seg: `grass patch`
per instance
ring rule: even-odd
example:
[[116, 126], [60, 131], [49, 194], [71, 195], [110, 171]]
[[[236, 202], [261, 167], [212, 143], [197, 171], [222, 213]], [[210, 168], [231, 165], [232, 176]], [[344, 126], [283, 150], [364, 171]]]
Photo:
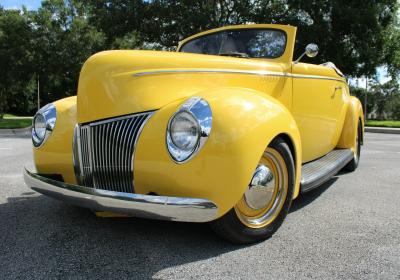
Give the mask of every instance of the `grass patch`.
[[367, 120], [365, 124], [365, 126], [378, 127], [385, 127], [400, 128], [400, 120], [385, 120], [381, 121], [377, 120]]
[[25, 128], [31, 126], [32, 122], [32, 117], [22, 117], [16, 116], [9, 114], [5, 114], [3, 119], [0, 119], [0, 129], [6, 129], [21, 128]]
[[4, 118], [7, 119], [12, 119], [17, 118], [15, 119], [19, 118], [17, 119], [21, 118], [26, 119], [31, 119], [34, 117], [28, 116], [19, 116], [11, 114], [4, 114]]

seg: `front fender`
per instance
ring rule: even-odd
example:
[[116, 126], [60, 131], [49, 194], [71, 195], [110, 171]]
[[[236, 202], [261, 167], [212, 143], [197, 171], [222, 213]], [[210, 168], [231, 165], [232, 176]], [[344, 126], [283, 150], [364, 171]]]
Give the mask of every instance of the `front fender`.
[[134, 169], [135, 191], [142, 194], [155, 193], [159, 195], [206, 198], [217, 204], [219, 209], [218, 216], [222, 216], [233, 207], [242, 196], [265, 149], [276, 136], [284, 134], [291, 140], [295, 155], [296, 167], [296, 186], [294, 197], [298, 196], [301, 161], [301, 148], [299, 131], [295, 122], [289, 111], [280, 103], [272, 97], [256, 91], [242, 88], [220, 88], [196, 93], [195, 95], [204, 98], [210, 105], [213, 116], [211, 133], [208, 140], [198, 154], [189, 161], [183, 164], [178, 164], [171, 160], [166, 147], [166, 130], [169, 119], [186, 99], [180, 100], [172, 103], [155, 112], [146, 124], [137, 143], [134, 158]]
[[36, 169], [39, 174], [61, 174], [65, 182], [72, 184], [76, 183], [73, 166], [72, 145], [73, 133], [75, 125], [77, 121], [77, 109], [76, 96], [73, 96], [59, 100], [53, 103], [56, 108], [57, 114], [57, 120], [53, 131], [48, 139], [41, 147], [37, 148], [33, 147], [33, 156]]

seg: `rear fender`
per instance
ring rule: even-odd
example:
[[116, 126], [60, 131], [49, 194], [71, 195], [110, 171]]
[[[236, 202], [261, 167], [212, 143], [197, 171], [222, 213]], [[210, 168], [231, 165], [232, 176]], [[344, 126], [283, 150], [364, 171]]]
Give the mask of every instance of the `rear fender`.
[[356, 146], [356, 140], [358, 124], [361, 120], [362, 132], [361, 140], [363, 144], [364, 132], [364, 117], [363, 112], [362, 105], [358, 98], [351, 96], [349, 99], [349, 104], [346, 115], [342, 131], [337, 147], [340, 148], [344, 148], [351, 149], [354, 153]]

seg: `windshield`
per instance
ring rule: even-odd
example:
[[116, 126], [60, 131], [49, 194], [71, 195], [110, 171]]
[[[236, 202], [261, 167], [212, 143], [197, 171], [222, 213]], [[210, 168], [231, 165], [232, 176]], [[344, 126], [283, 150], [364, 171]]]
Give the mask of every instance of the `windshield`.
[[255, 58], [275, 58], [279, 57], [284, 53], [286, 45], [286, 33], [280, 30], [270, 29], [237, 29], [233, 30], [227, 30], [206, 35], [192, 40], [186, 43], [181, 47], [180, 52], [197, 53], [199, 54], [222, 55]]

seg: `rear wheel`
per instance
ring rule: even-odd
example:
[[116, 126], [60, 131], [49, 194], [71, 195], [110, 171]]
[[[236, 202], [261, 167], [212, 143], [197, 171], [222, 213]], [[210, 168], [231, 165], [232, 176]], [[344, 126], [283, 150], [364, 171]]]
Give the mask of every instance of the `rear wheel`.
[[273, 235], [276, 230], [280, 227], [289, 210], [293, 194], [295, 175], [294, 161], [290, 150], [287, 144], [280, 138], [275, 138], [268, 147], [261, 158], [246, 192], [233, 208], [226, 214], [211, 224], [216, 233], [234, 243], [250, 243], [263, 240]]
[[355, 150], [353, 159], [344, 167], [344, 170], [351, 172], [355, 171], [357, 169], [360, 157], [361, 152], [361, 148], [362, 130], [361, 123], [359, 120], [357, 131]]

